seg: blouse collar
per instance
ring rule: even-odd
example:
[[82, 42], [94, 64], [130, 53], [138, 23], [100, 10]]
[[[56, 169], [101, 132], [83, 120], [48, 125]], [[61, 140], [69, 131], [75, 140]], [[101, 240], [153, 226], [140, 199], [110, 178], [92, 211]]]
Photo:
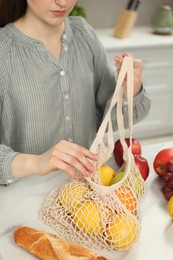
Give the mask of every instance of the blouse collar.
[[[26, 43], [24, 44], [39, 46], [39, 45], [42, 46], [43, 44], [42, 42], [33, 38], [29, 36], [28, 36], [20, 31], [13, 23], [10, 23], [5, 26], [15, 37], [16, 37], [22, 42]], [[72, 35], [72, 29], [70, 25], [69, 19], [68, 16], [65, 20], [65, 28], [64, 33], [62, 39], [62, 43], [70, 43]]]

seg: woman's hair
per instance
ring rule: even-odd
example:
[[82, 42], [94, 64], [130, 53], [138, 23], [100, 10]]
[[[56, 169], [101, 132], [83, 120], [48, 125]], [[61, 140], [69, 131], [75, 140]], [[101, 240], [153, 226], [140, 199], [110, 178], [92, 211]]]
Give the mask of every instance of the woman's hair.
[[4, 27], [7, 24], [16, 21], [16, 20], [24, 15], [26, 11], [27, 5], [27, 1], [25, 0], [0, 0], [0, 27]]

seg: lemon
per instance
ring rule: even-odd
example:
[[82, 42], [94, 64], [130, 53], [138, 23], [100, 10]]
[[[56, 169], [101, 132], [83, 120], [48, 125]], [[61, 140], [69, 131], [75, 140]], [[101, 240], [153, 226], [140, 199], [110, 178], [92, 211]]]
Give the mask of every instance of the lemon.
[[102, 165], [100, 169], [100, 178], [101, 182], [103, 185], [104, 186], [109, 186], [112, 180], [115, 175], [115, 173], [114, 169], [109, 166], [105, 165]]
[[72, 182], [74, 183], [70, 183], [63, 188], [60, 193], [60, 201], [64, 207], [70, 211], [72, 214], [75, 210], [76, 206], [80, 203], [82, 199], [84, 199], [85, 194], [88, 192], [88, 187], [87, 187], [76, 182]]
[[140, 229], [137, 224], [133, 219], [133, 218], [127, 215], [121, 214], [120, 213], [116, 215], [116, 216], [112, 221], [108, 223], [108, 227], [106, 231], [107, 238], [108, 242], [112, 244], [116, 249], [127, 249], [131, 247], [136, 241], [138, 237], [140, 230]]
[[173, 221], [173, 195], [169, 200], [167, 205], [167, 209], [169, 214]]
[[78, 207], [75, 213], [74, 214], [74, 221], [77, 227], [83, 231], [85, 233], [89, 235], [96, 235], [102, 231], [102, 227], [100, 213], [99, 207], [97, 206], [95, 202], [91, 200], [87, 200], [82, 204], [78, 204]]

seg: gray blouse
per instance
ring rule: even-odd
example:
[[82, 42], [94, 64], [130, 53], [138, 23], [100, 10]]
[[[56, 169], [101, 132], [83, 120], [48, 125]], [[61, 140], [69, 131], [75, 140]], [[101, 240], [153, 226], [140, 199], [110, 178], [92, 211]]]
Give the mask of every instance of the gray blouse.
[[[77, 17], [68, 17], [65, 22], [65, 30], [62, 40], [62, 53], [59, 61], [50, 54], [45, 48], [42, 42], [29, 37], [20, 32], [13, 24], [9, 24], [0, 29], [0, 184], [9, 184], [16, 180], [12, 175], [11, 168], [11, 162], [14, 156], [18, 153], [22, 153], [41, 154], [63, 139], [79, 144], [85, 147], [89, 148], [95, 136], [104, 114], [115, 88], [116, 83], [115, 78], [115, 71], [109, 63], [104, 49], [92, 27], [83, 19]], [[150, 101], [146, 94], [144, 87], [139, 95], [134, 98], [134, 121], [135, 123], [147, 116], [150, 108]], [[116, 114], [114, 113], [113, 121], [114, 129], [117, 129]], [[125, 108], [125, 120], [127, 122], [127, 114]]]

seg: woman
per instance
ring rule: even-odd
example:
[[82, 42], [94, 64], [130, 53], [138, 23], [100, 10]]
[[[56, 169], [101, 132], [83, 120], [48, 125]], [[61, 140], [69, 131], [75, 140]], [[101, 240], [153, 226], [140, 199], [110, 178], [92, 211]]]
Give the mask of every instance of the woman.
[[[0, 132], [1, 143], [0, 148], [0, 184], [9, 184], [22, 177], [34, 174], [46, 175], [52, 171], [63, 170], [73, 178], [77, 178], [74, 169], [80, 171], [82, 175], [89, 176], [94, 170], [92, 161], [99, 158], [88, 150], [95, 136], [113, 93], [116, 84], [114, 71], [108, 63], [105, 51], [92, 28], [84, 19], [77, 17], [67, 17], [78, 0], [12, 0], [0, 0], [0, 50], [0, 107], [1, 111], [0, 118], [1, 125]], [[134, 59], [134, 122], [138, 122], [148, 115], [150, 107], [150, 102], [141, 83], [143, 65], [140, 60]], [[114, 57], [118, 72], [123, 61], [123, 57]], [[116, 116], [114, 125], [116, 130]], [[126, 112], [123, 117], [127, 118]]]

